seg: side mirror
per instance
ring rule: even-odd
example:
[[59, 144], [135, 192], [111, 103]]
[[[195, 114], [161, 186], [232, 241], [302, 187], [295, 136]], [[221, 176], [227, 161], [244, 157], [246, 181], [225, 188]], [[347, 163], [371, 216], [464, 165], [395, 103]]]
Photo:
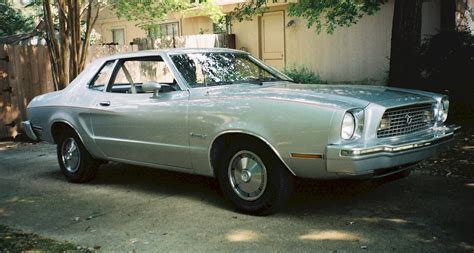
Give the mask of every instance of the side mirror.
[[153, 94], [152, 98], [158, 98], [159, 96], [159, 92], [162, 86], [160, 83], [153, 81], [147, 81], [142, 84], [142, 88], [144, 92], [153, 92]]

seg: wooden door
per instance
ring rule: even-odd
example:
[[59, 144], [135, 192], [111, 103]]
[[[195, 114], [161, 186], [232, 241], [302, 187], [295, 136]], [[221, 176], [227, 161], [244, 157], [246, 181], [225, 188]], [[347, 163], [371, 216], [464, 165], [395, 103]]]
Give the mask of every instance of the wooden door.
[[280, 70], [284, 69], [285, 61], [285, 44], [284, 21], [284, 14], [283, 10], [278, 12], [274, 12], [264, 13], [261, 19], [260, 27], [261, 43], [261, 57], [263, 61], [267, 64]]

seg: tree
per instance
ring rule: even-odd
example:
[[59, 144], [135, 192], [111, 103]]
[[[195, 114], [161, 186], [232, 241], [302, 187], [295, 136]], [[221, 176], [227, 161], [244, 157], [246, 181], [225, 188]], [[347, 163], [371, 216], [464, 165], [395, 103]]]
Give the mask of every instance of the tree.
[[[359, 19], [366, 15], [372, 15], [378, 11], [382, 5], [389, 0], [334, 0], [330, 1], [322, 0], [300, 0], [296, 3], [290, 3], [288, 9], [288, 14], [291, 16], [304, 18], [307, 22], [308, 28], [314, 27], [317, 33], [319, 33], [325, 28], [326, 32], [330, 33], [334, 32], [335, 28], [339, 26], [349, 26], [357, 23]], [[232, 17], [240, 21], [252, 19], [254, 15], [262, 13], [267, 9], [267, 0], [250, 0], [252, 1], [237, 6], [232, 13]]]
[[116, 13], [119, 18], [124, 18], [130, 21], [137, 21], [137, 26], [147, 32], [151, 29], [158, 24], [159, 21], [165, 18], [167, 13], [172, 12], [179, 11], [183, 10], [189, 6], [189, 1], [179, 0], [164, 0], [160, 1], [148, 0], [115, 0], [113, 7]]
[[103, 3], [93, 0], [43, 0], [42, 3], [46, 34], [52, 66], [53, 81], [55, 85], [56, 89], [62, 89], [82, 71], [85, 65], [87, 55], [90, 43], [92, 29], [99, 15]]
[[394, 14], [392, 28], [390, 64], [389, 79], [389, 85], [398, 86], [402, 86], [412, 85], [416, 82], [418, 82], [420, 77], [419, 66], [419, 56], [421, 41], [421, 36], [422, 0], [395, 0]]
[[[421, 30], [422, 0], [394, 0], [395, 2], [392, 30], [389, 81], [390, 85], [404, 86], [411, 85], [415, 82], [419, 81], [420, 72], [419, 65], [419, 58], [421, 39]], [[304, 18], [307, 22], [308, 28], [313, 27], [319, 34], [325, 27], [326, 33], [333, 33], [336, 28], [342, 26], [349, 26], [356, 23], [361, 18], [365, 15], [371, 15], [377, 12], [380, 8], [387, 0], [300, 0], [296, 3], [289, 3], [288, 14], [292, 16]], [[465, 26], [465, 22], [456, 22], [455, 15], [456, 11], [466, 18], [467, 0], [441, 0], [441, 26], [443, 30], [453, 30], [461, 26]], [[266, 8], [267, 0], [252, 0], [249, 2], [238, 6], [234, 9], [233, 17], [240, 21], [250, 19], [255, 15], [264, 12]]]
[[[145, 31], [150, 35], [150, 31], [157, 27], [161, 21], [165, 19], [168, 13], [176, 12], [186, 16], [188, 11], [197, 11], [202, 16], [207, 16], [211, 18], [214, 23], [218, 23], [224, 15], [221, 9], [212, 2], [214, 1], [197, 1], [200, 3], [192, 3], [188, 0], [163, 0], [159, 1], [149, 0], [115, 0], [113, 7], [118, 17], [137, 22], [137, 26]], [[191, 10], [192, 7], [199, 7]]]
[[9, 35], [32, 32], [34, 29], [34, 22], [33, 18], [25, 15], [20, 11], [13, 8], [7, 0], [0, 0], [0, 36]]

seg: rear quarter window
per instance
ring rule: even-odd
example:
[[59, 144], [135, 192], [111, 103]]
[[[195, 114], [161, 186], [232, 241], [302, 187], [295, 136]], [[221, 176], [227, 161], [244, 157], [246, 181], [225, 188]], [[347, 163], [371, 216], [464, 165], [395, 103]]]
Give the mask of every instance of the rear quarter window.
[[100, 69], [99, 71], [94, 77], [91, 81], [88, 86], [89, 88], [94, 90], [103, 91], [107, 85], [113, 70], [114, 62], [116, 61], [107, 61]]

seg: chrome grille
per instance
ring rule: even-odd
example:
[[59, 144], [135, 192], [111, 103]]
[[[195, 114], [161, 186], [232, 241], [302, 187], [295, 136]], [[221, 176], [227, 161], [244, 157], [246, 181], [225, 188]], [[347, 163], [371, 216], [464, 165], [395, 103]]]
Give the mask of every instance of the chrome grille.
[[[434, 124], [434, 120], [432, 106], [431, 102], [426, 104], [420, 104], [394, 108], [386, 110], [383, 116], [377, 132], [377, 137], [380, 138], [396, 136], [412, 133], [418, 131], [429, 128]], [[382, 122], [386, 123], [386, 127], [382, 127]]]

